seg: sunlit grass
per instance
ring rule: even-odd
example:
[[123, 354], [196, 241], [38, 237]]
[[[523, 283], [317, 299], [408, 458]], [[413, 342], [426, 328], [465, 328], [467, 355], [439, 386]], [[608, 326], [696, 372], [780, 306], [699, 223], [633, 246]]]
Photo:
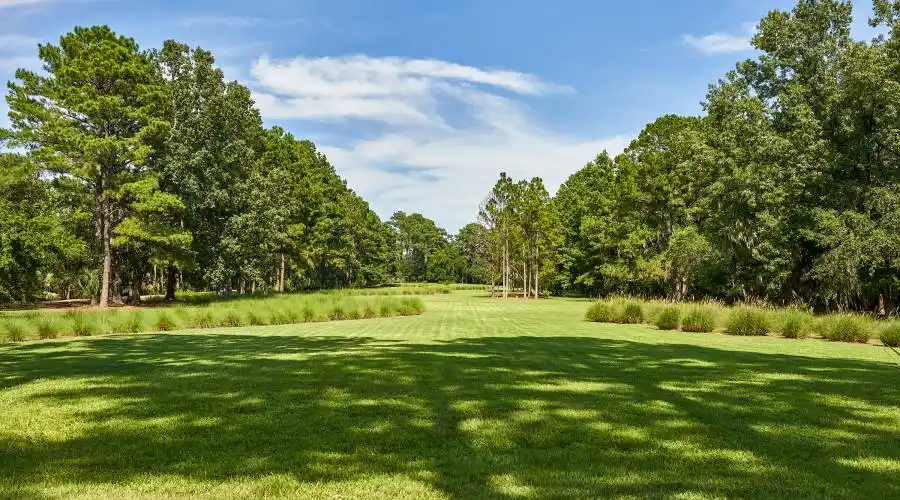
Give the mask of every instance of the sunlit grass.
[[[0, 498], [241, 498], [254, 497], [431, 499], [514, 498], [900, 498], [900, 367], [892, 350], [876, 345], [794, 341], [777, 338], [673, 333], [648, 325], [609, 325], [584, 322], [582, 315], [590, 302], [574, 300], [491, 300], [474, 291], [424, 297], [428, 312], [417, 316], [304, 324], [255, 326], [72, 338], [0, 346]], [[184, 321], [190, 308], [169, 309], [174, 322]], [[314, 306], [313, 315], [335, 311]]]

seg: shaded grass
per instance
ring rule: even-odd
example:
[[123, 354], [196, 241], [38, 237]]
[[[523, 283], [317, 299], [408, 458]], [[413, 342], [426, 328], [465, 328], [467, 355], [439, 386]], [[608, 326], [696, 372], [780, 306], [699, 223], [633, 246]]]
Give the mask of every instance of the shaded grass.
[[548, 300], [510, 304], [452, 296], [429, 298], [429, 313], [418, 317], [216, 331], [100, 337], [0, 347], [0, 408], [4, 408], [4, 425], [0, 429], [0, 493], [10, 497], [147, 497], [444, 498], [897, 498], [900, 493], [900, 395], [896, 366], [875, 346], [817, 343], [814, 352], [778, 339], [664, 334], [640, 325], [607, 326], [584, 323], [575, 314], [585, 302]]

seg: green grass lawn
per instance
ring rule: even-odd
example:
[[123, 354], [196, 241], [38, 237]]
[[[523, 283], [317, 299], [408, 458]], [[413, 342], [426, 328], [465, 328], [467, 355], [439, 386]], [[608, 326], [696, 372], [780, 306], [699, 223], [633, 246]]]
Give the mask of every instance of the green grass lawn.
[[430, 498], [900, 498], [900, 356], [882, 346], [655, 331], [652, 327], [593, 324], [582, 320], [588, 302], [572, 300], [504, 301], [482, 298], [483, 291], [425, 297], [427, 311], [423, 316], [312, 324], [65, 339], [0, 347], [0, 498], [260, 497], [425, 499]]

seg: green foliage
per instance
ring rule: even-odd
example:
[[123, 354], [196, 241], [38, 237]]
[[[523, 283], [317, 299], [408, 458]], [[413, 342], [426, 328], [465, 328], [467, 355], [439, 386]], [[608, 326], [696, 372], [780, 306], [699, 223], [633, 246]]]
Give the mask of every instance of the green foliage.
[[894, 321], [883, 328], [880, 333], [880, 340], [885, 346], [896, 347], [900, 347], [900, 322]]
[[592, 322], [609, 323], [613, 322], [614, 313], [610, 305], [604, 302], [596, 302], [589, 307], [585, 314], [585, 319]]
[[682, 320], [682, 330], [686, 332], [712, 332], [716, 327], [716, 313], [708, 307], [700, 306], [690, 308]]
[[680, 328], [681, 314], [680, 308], [674, 307], [665, 307], [656, 314], [655, 321], [655, 325], [661, 330], [676, 330]]
[[786, 338], [802, 339], [808, 336], [812, 322], [812, 318], [807, 314], [794, 310], [786, 310], [777, 315], [778, 327], [778, 332]]
[[97, 322], [96, 315], [88, 312], [71, 312], [66, 314], [70, 322], [68, 330], [76, 336], [90, 336], [100, 333]]
[[744, 307], [733, 309], [729, 315], [727, 327], [727, 332], [732, 335], [745, 336], [766, 336], [770, 331], [772, 327], [766, 311]]
[[57, 320], [48, 316], [38, 318], [35, 324], [35, 328], [40, 339], [54, 339], [58, 337], [61, 328]]
[[630, 324], [639, 324], [643, 322], [644, 318], [643, 308], [638, 302], [626, 302], [621, 308], [621, 312], [617, 318], [619, 323]]
[[824, 319], [821, 326], [820, 335], [824, 338], [832, 341], [849, 342], [866, 343], [870, 340], [871, 334], [871, 329], [867, 321], [863, 318], [856, 315], [846, 314], [841, 314]]
[[23, 326], [19, 321], [12, 319], [7, 319], [2, 324], [2, 330], [5, 334], [7, 340], [13, 342], [22, 342], [25, 338], [25, 334]]
[[154, 325], [157, 330], [162, 331], [171, 331], [176, 329], [177, 325], [172, 315], [167, 311], [160, 311], [156, 316]]

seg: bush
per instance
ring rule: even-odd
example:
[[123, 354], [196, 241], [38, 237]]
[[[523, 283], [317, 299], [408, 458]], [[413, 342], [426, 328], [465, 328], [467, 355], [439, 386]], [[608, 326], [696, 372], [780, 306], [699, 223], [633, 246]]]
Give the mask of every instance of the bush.
[[60, 329], [58, 323], [49, 318], [45, 317], [39, 319], [36, 325], [36, 330], [40, 339], [54, 339], [58, 337]]
[[267, 324], [265, 316], [261, 314], [254, 309], [251, 308], [247, 314], [247, 323], [251, 326], [259, 326]]
[[802, 339], [807, 337], [809, 332], [808, 324], [810, 319], [808, 316], [798, 311], [789, 310], [783, 313], [780, 318], [780, 324], [778, 330], [783, 336], [787, 338]]
[[170, 331], [174, 330], [176, 326], [174, 319], [170, 316], [168, 312], [162, 311], [157, 317], [155, 327], [160, 331]]
[[302, 313], [304, 323], [305, 322], [311, 322], [315, 321], [315, 311], [311, 304], [305, 302]]
[[597, 302], [589, 307], [585, 314], [585, 318], [587, 321], [603, 323], [608, 323], [612, 322], [613, 316], [613, 310], [609, 304], [602, 302]]
[[628, 324], [639, 324], [643, 322], [644, 318], [643, 308], [639, 303], [633, 302], [627, 302], [622, 308], [621, 313], [619, 316], [619, 323]]
[[833, 341], [850, 342], [867, 343], [870, 338], [870, 330], [864, 319], [857, 316], [849, 315], [845, 315], [832, 316], [826, 320], [822, 326], [822, 336], [827, 339]]
[[363, 311], [363, 318], [368, 319], [375, 318], [377, 315], [375, 309], [372, 304], [366, 304]]
[[895, 322], [886, 326], [880, 333], [880, 339], [884, 345], [892, 347], [900, 347], [900, 322]]
[[89, 315], [89, 313], [82, 313], [80, 312], [71, 314], [72, 322], [72, 332], [77, 336], [90, 336], [96, 334], [98, 330], [97, 326]]
[[13, 320], [8, 320], [3, 323], [3, 328], [6, 334], [7, 339], [12, 342], [20, 342], [24, 340], [24, 329], [21, 324], [17, 321]]
[[329, 312], [329, 319], [337, 321], [344, 320], [346, 319], [346, 314], [345, 309], [342, 304], [336, 304], [332, 306]]
[[113, 331], [116, 333], [137, 333], [143, 331], [143, 315], [139, 312], [136, 311], [129, 314], [123, 314], [119, 315], [118, 320], [113, 325]]
[[737, 308], [732, 311], [729, 317], [727, 328], [728, 333], [732, 335], [745, 336], [764, 336], [768, 334], [771, 326], [766, 313], [760, 310], [745, 308]]
[[242, 317], [237, 311], [233, 310], [229, 310], [225, 315], [222, 320], [222, 326], [229, 327], [239, 327], [244, 326], [244, 322]]
[[658, 329], [663, 330], [677, 330], [680, 325], [680, 321], [681, 311], [676, 307], [666, 307], [659, 312], [656, 317], [655, 323]]
[[715, 316], [713, 312], [705, 308], [699, 307], [695, 307], [686, 314], [682, 321], [682, 330], [688, 332], [712, 332], [715, 328]]
[[358, 307], [350, 307], [347, 313], [347, 319], [352, 320], [358, 320], [362, 318], [362, 314], [359, 309]]
[[191, 326], [198, 328], [211, 328], [216, 326], [216, 322], [211, 311], [207, 308], [200, 308], [193, 316], [191, 320]]
[[394, 316], [396, 311], [391, 303], [387, 301], [383, 301], [380, 305], [379, 310], [379, 315], [382, 317], [390, 317]]

